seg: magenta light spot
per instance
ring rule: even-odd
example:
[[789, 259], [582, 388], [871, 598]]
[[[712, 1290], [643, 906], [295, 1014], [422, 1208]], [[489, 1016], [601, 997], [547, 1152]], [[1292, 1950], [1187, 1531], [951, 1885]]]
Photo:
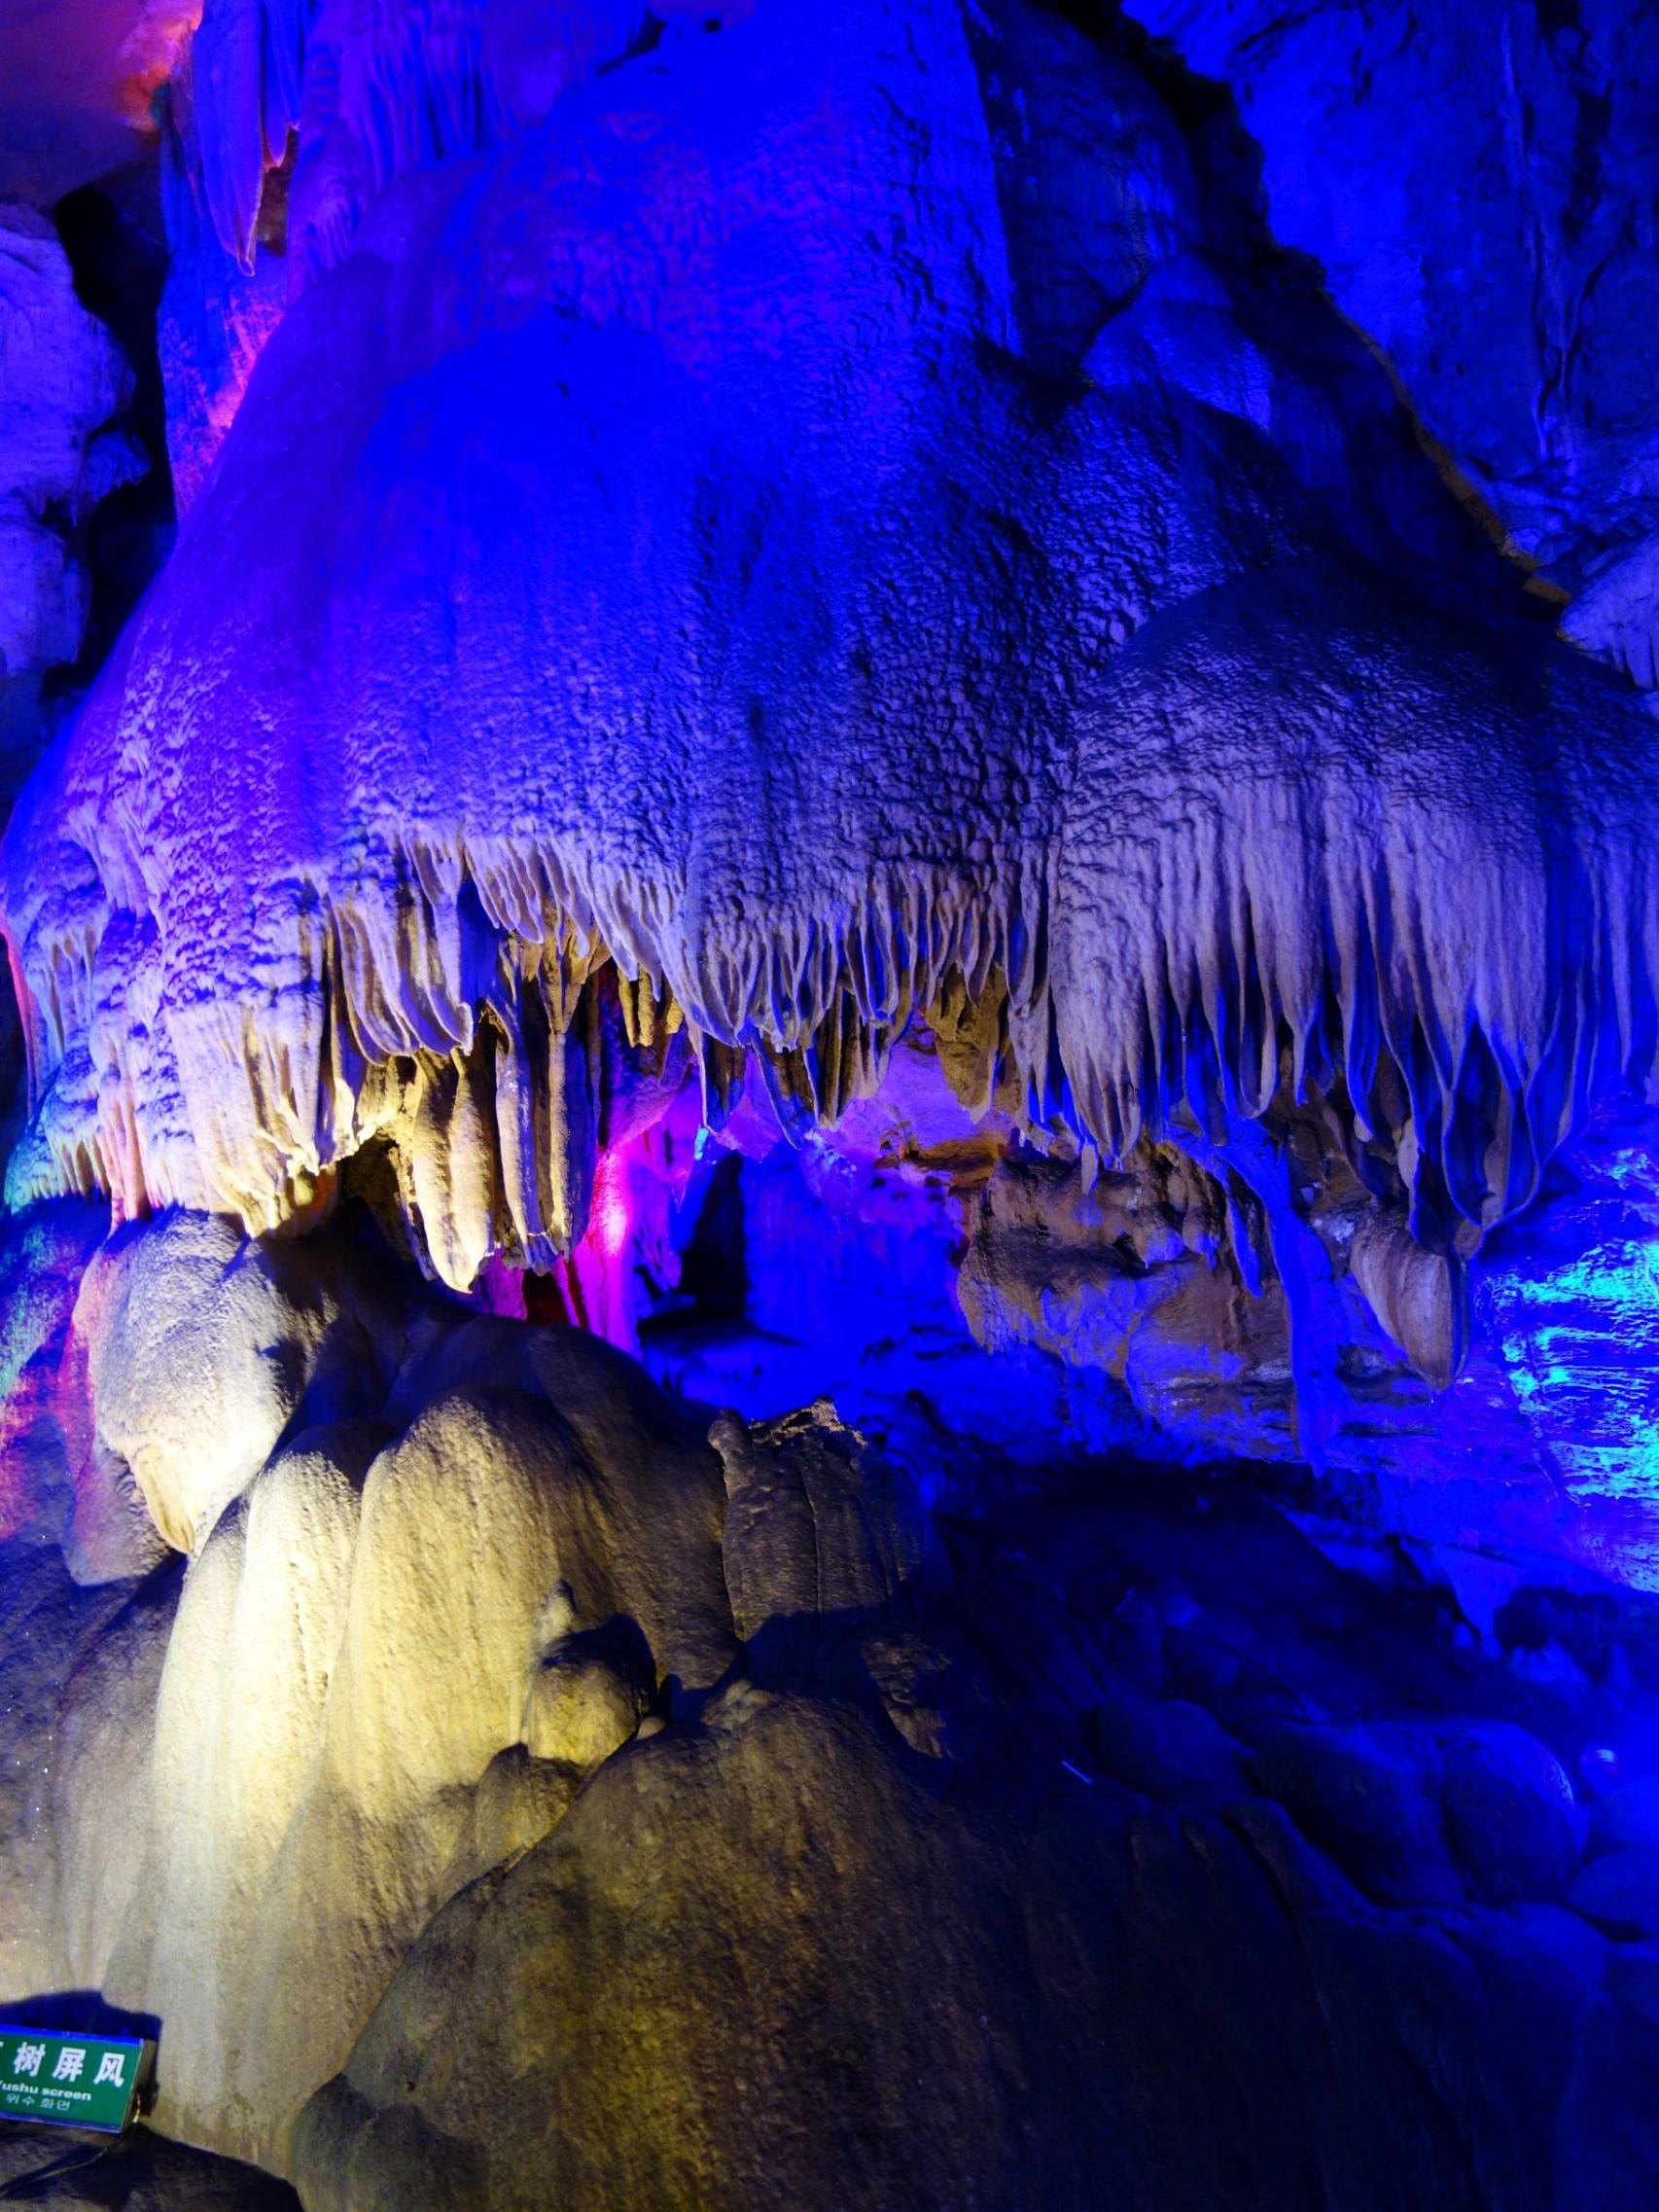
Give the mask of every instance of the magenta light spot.
[[614, 1171], [610, 1159], [601, 1161], [597, 1173], [594, 1205], [594, 1239], [606, 1262], [616, 1261], [628, 1243], [631, 1227], [630, 1211], [620, 1179]]

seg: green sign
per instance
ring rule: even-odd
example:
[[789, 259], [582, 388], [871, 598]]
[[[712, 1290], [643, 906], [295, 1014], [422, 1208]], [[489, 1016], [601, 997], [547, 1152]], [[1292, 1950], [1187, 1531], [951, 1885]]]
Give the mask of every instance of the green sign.
[[141, 2041], [0, 2025], [0, 2119], [28, 2120], [119, 2133], [128, 2124], [152, 2045]]

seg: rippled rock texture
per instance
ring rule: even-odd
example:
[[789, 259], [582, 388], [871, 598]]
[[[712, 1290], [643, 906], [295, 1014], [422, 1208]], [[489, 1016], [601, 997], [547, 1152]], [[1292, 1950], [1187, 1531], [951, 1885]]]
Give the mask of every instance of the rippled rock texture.
[[1278, 240], [1314, 256], [1335, 301], [1385, 356], [1457, 482], [1488, 506], [1497, 529], [1573, 601], [1565, 627], [1652, 688], [1659, 627], [1659, 400], [1643, 341], [1659, 300], [1650, 114], [1659, 89], [1659, 57], [1646, 10], [1616, 0], [1468, 7], [1445, 0], [1409, 12], [1357, 9], [1336, 0], [1288, 12], [1262, 2], [1215, 7], [1204, 0], [1145, 0], [1130, 12], [1202, 77], [1224, 85], [1257, 152], [1267, 218]]
[[[1644, 0], [1391, 6], [921, 0], [33, 0], [0, 34], [0, 186], [39, 202], [0, 208], [0, 675], [11, 749], [0, 899], [26, 1088], [7, 1128], [0, 1304], [0, 2014], [138, 2023], [159, 2043], [151, 2130], [85, 2201], [303, 2204], [311, 2212], [1143, 2205], [1149, 2212], [1635, 2212], [1659, 2191], [1659, 1401], [1653, 1096], [1659, 1042], [1655, 68]], [[139, 417], [159, 475], [116, 577], [89, 517], [139, 465]]]
[[1659, 1620], [1613, 1585], [1387, 1540], [1236, 1473], [1120, 1472], [1018, 1482], [965, 1438], [865, 1440], [824, 1406], [763, 1424], [699, 1412], [593, 1339], [388, 1292], [339, 1237], [273, 1257], [213, 1222], [176, 1214], [115, 1240], [86, 1311], [98, 1472], [163, 1518], [183, 1555], [77, 1586], [43, 1531], [6, 1547], [7, 1713], [4, 2001], [79, 1988], [160, 2029], [158, 2125], [295, 2176], [306, 2205], [884, 2204], [986, 2201], [1274, 2204], [1639, 2204], [1656, 2177], [1645, 1870], [1655, 1846]]
[[18, 779], [22, 716], [36, 698], [31, 679], [79, 656], [91, 589], [85, 560], [84, 526], [98, 501], [148, 466], [142, 451], [116, 422], [131, 390], [131, 372], [109, 331], [84, 308], [76, 297], [70, 264], [50, 221], [29, 206], [0, 204], [0, 790], [8, 800]]
[[[581, 1238], [606, 1117], [594, 1061], [606, 992], [622, 1006], [624, 1092], [662, 1083], [683, 1031], [715, 1118], [750, 1051], [810, 1123], [880, 1086], [896, 1039], [920, 1016], [972, 1034], [959, 1085], [971, 1104], [1000, 1077], [1021, 1124], [1117, 1159], [1143, 1131], [1228, 1140], [1277, 1096], [1320, 1094], [1431, 1244], [1479, 1234], [1526, 1202], [1590, 1098], [1651, 1058], [1650, 901], [1643, 847], [1651, 722], [1623, 689], [1528, 630], [1395, 422], [1380, 374], [1303, 300], [1278, 328], [1175, 120], [1129, 62], [1038, 11], [893, 10], [866, 0], [828, 42], [790, 5], [676, 37], [566, 95], [505, 149], [395, 176], [282, 317], [173, 560], [9, 838], [5, 911], [23, 976], [36, 1121], [10, 1172], [13, 1200], [97, 1186], [127, 1215], [174, 1199], [271, 1226], [327, 1203], [337, 1168], [376, 1142], [394, 1156], [408, 1223], [438, 1274], [462, 1288], [493, 1254], [541, 1265]], [[1432, 611], [1379, 572], [1424, 518], [1414, 557], [1453, 580]]]

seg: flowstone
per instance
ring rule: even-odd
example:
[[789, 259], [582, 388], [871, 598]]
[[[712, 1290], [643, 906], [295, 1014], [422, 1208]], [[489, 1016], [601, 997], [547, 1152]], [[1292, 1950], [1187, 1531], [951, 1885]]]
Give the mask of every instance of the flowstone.
[[0, 15], [0, 919], [13, 987], [0, 1027], [0, 2017], [124, 2026], [158, 2044], [155, 2109], [109, 2163], [24, 2183], [33, 2139], [0, 2145], [0, 2191], [58, 2203], [333, 2212], [1648, 2212], [1659, 2197], [1659, 434], [1649, 0], [27, 0]]
[[[1350, 361], [1341, 408], [1318, 392], [1335, 338], [1293, 293], [1272, 338], [1225, 211], [1202, 206], [1193, 150], [1133, 64], [1019, 0], [978, 15], [861, 0], [826, 43], [809, 9], [780, 0], [711, 35], [679, 35], [571, 89], [505, 148], [395, 174], [280, 319], [164, 576], [7, 837], [3, 908], [22, 979], [34, 1121], [8, 1172], [13, 1201], [100, 1188], [124, 1218], [177, 1201], [271, 1227], [327, 1210], [345, 1162], [388, 1155], [410, 1234], [442, 1280], [465, 1289], [494, 1256], [544, 1266], [580, 1240], [618, 1116], [695, 1065], [711, 1124], [752, 1054], [794, 1118], [829, 1124], [879, 1086], [914, 1019], [960, 1037], [963, 1094], [1116, 1161], [1147, 1132], [1247, 1167], [1253, 1123], [1278, 1099], [1325, 1101], [1365, 1167], [1432, 1249], [1460, 1250], [1525, 1205], [1597, 1096], [1650, 1070], [1656, 925], [1645, 852], [1654, 726], [1627, 691], [1539, 634]], [[1426, 604], [1401, 583], [1408, 524], [1444, 603]], [[1091, 148], [1099, 191], [1068, 189]]]
[[[0, 2001], [12, 2012], [75, 1988], [161, 2028], [157, 2126], [295, 2177], [307, 2207], [608, 2204], [878, 2204], [958, 2205], [972, 2183], [1063, 2207], [1106, 2182], [1132, 2200], [1414, 2205], [1449, 2173], [1500, 2173], [1499, 2201], [1590, 2207], [1596, 2135], [1627, 2091], [1595, 2082], [1593, 2049], [1644, 2079], [1641, 1981], [1659, 1653], [1652, 1604], [1584, 1574], [1391, 1541], [1298, 1508], [1294, 1484], [1122, 1468], [1037, 1480], [935, 1428], [895, 1429], [879, 1446], [823, 1405], [764, 1423], [669, 1399], [629, 1360], [580, 1333], [474, 1312], [391, 1277], [338, 1232], [292, 1249], [236, 1246], [222, 1224], [167, 1215], [124, 1236], [106, 1269], [175, 1291], [153, 1358], [124, 1367], [108, 1414], [97, 1382], [133, 1330], [117, 1296], [84, 1302], [89, 1429], [158, 1456], [140, 1491], [185, 1539], [174, 1499], [197, 1497], [186, 1555], [82, 1588], [44, 1529], [13, 1536], [3, 1557], [10, 1661]], [[271, 1372], [292, 1378], [285, 1427], [201, 1417], [202, 1445], [239, 1429], [259, 1464], [183, 1485], [180, 1378], [234, 1374], [214, 1346], [255, 1284]], [[1227, 2129], [1183, 2130], [1157, 2101], [1191, 2081], [1226, 2084]], [[1413, 2054], [1427, 2016], [1443, 2058], [1430, 2081]], [[1294, 2090], [1307, 2128], [1288, 2137], [1275, 2119]]]

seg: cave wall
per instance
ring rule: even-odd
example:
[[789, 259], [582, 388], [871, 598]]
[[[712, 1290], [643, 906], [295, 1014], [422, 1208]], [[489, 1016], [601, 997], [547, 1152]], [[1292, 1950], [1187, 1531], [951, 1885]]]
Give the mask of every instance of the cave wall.
[[0, 913], [10, 954], [0, 1124], [0, 2011], [98, 2007], [160, 2036], [156, 2129], [293, 2181], [306, 2208], [834, 2204], [1635, 2208], [1658, 2187], [1659, 1679], [1654, 1239], [1656, 413], [1654, 39], [1642, 0], [1390, 7], [855, 0], [846, 7], [253, 0], [82, 9], [51, 0], [0, 33]]

